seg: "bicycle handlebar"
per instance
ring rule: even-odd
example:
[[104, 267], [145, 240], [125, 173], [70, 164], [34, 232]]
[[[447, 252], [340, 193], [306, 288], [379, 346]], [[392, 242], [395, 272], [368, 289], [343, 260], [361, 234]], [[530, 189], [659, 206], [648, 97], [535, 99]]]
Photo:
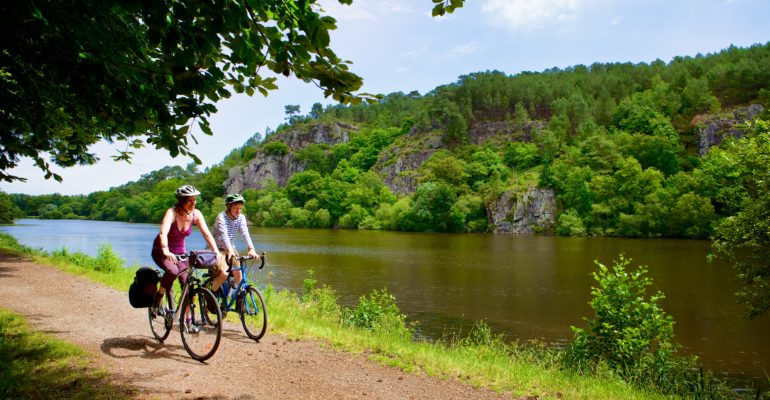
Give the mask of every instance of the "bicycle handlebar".
[[[189, 252], [184, 254], [181, 254], [175, 255], [176, 259], [181, 262], [188, 260], [189, 260], [190, 256]], [[260, 256], [261, 261], [260, 265], [258, 269], [262, 269], [265, 265], [266, 261], [266, 252], [262, 252]], [[241, 262], [245, 260], [249, 260], [257, 257], [246, 255], [248, 256], [241, 256], [237, 257]]]
[[[266, 252], [262, 252], [260, 258], [261, 259], [261, 263], [258, 269], [262, 269], [264, 266], [266, 262]], [[256, 258], [254, 256], [250, 256], [246, 255], [248, 256], [240, 256], [238, 257], [239, 261], [240, 261], [248, 260]]]

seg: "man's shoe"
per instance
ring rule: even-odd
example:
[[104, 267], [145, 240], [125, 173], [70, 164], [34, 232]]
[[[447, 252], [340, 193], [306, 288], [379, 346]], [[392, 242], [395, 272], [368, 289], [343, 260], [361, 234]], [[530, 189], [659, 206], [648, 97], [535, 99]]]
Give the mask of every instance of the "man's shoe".
[[244, 295], [244, 293], [242, 292], [238, 294], [236, 300], [236, 309], [238, 312], [242, 312], [246, 310], [243, 309]]

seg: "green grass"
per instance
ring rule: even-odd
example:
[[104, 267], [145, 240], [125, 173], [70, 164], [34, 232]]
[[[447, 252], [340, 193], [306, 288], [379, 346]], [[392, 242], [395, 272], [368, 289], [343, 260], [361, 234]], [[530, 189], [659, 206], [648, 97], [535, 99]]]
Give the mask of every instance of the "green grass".
[[[505, 344], [493, 339], [490, 344], [477, 344], [454, 340], [447, 342], [412, 341], [402, 328], [385, 327], [374, 332], [345, 324], [344, 311], [337, 303], [335, 293], [329, 288], [313, 289], [312, 296], [300, 296], [284, 291], [275, 291], [269, 286], [264, 292], [269, 312], [269, 332], [280, 333], [292, 338], [315, 339], [321, 343], [342, 351], [364, 354], [375, 362], [396, 367], [408, 372], [423, 373], [443, 379], [457, 379], [478, 387], [487, 387], [499, 392], [507, 392], [519, 396], [537, 396], [541, 398], [598, 399], [658, 399], [667, 397], [634, 388], [609, 373], [582, 375], [560, 369], [557, 352], [538, 345]], [[19, 245], [12, 236], [0, 233], [0, 248], [32, 257], [38, 263], [52, 265], [70, 273], [82, 276], [126, 292], [133, 277], [134, 268], [113, 268], [101, 265], [98, 259], [109, 265], [114, 261], [110, 250], [95, 258], [65, 251], [47, 253]]]
[[24, 318], [6, 310], [0, 309], [0, 398], [14, 399], [133, 399], [134, 389], [111, 383], [107, 373], [93, 367], [88, 356], [77, 347], [29, 329]]
[[270, 330], [280, 332], [292, 338], [304, 338], [317, 339], [339, 350], [367, 355], [370, 359], [382, 364], [397, 367], [408, 372], [420, 372], [443, 379], [457, 379], [477, 387], [487, 387], [499, 392], [507, 392], [517, 396], [536, 396], [540, 398], [599, 399], [661, 399], [667, 397], [633, 388], [621, 380], [607, 374], [603, 377], [581, 375], [560, 370], [555, 353], [541, 346], [531, 345], [507, 344], [502, 346], [464, 345], [458, 341], [453, 343], [414, 341], [409, 337], [388, 332], [373, 332], [348, 326], [339, 322], [339, 318], [330, 314], [319, 313], [314, 303], [304, 302], [300, 297], [283, 291], [277, 292], [267, 290]]

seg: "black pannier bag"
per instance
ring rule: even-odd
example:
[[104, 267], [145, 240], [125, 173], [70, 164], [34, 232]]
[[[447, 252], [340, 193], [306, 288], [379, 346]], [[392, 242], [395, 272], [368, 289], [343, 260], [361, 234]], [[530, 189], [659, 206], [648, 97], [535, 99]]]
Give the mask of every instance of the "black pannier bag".
[[134, 280], [129, 289], [129, 300], [131, 305], [135, 308], [145, 308], [151, 306], [154, 298], [154, 296], [158, 289], [158, 285], [160, 278], [157, 270], [151, 267], [144, 266], [139, 268], [136, 272]]

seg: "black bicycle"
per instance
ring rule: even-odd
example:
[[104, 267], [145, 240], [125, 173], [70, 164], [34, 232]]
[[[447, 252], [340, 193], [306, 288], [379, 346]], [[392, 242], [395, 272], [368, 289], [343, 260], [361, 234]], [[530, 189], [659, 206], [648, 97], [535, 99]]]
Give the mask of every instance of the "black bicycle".
[[[214, 294], [202, 285], [202, 275], [209, 269], [195, 264], [191, 253], [176, 256], [181, 261], [190, 260], [187, 282], [182, 289], [182, 294], [178, 299], [174, 308], [174, 295], [173, 290], [166, 291], [165, 299], [157, 309], [149, 306], [148, 313], [151, 330], [156, 339], [162, 343], [168, 336], [175, 320], [179, 321], [181, 338], [185, 349], [192, 358], [202, 362], [213, 356], [217, 349], [221, 340], [222, 324], [222, 314]], [[159, 270], [159, 276], [163, 275], [164, 271]]]
[[[263, 337], [267, 328], [267, 309], [261, 292], [249, 280], [249, 275], [253, 274], [256, 264], [255, 257], [247, 256], [238, 257], [240, 266], [231, 268], [228, 279], [215, 293], [217, 300], [221, 301], [223, 315], [230, 311], [236, 311], [247, 336], [257, 342]], [[242, 280], [231, 294], [230, 288], [234, 288], [232, 271], [242, 271]], [[260, 270], [264, 267], [266, 260], [266, 255], [263, 251], [260, 258], [261, 262], [258, 268]], [[204, 287], [210, 288], [211, 279], [209, 275], [204, 283]]]

